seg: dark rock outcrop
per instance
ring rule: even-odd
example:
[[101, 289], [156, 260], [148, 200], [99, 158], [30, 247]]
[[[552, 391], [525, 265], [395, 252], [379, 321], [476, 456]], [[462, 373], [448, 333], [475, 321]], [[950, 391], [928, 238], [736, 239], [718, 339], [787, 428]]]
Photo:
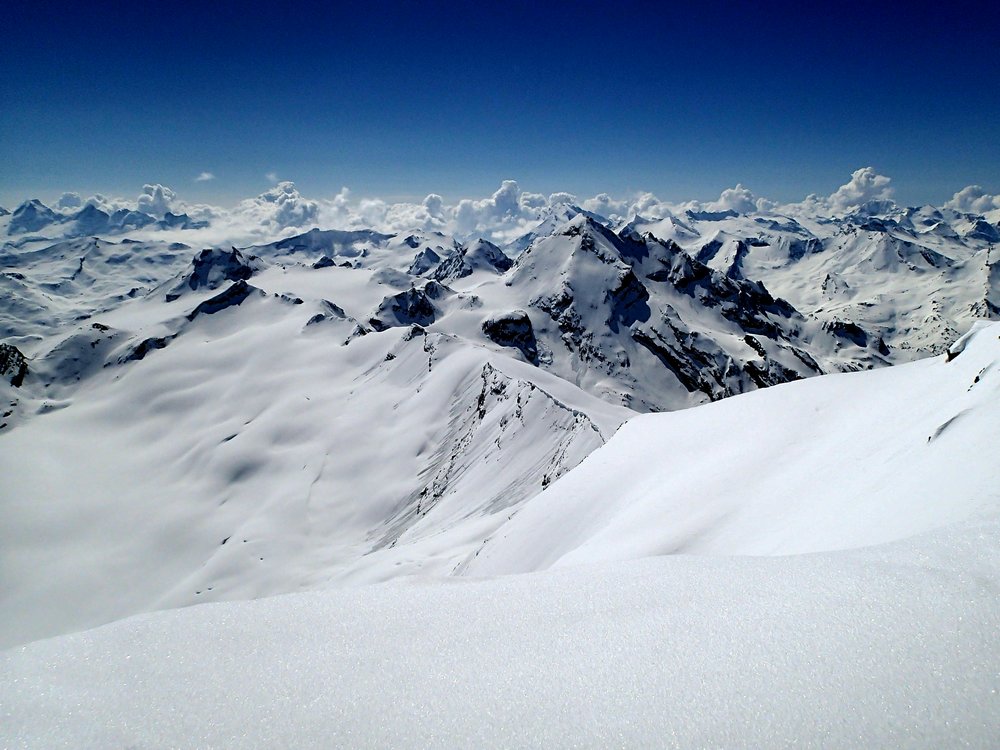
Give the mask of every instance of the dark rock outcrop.
[[424, 274], [441, 262], [441, 256], [431, 248], [425, 248], [415, 255], [407, 271], [409, 275], [418, 276]]
[[168, 336], [164, 337], [151, 337], [143, 340], [119, 359], [119, 363], [123, 363], [131, 361], [139, 361], [145, 358], [150, 352], [165, 348], [175, 336]]
[[855, 323], [849, 321], [833, 320], [824, 323], [824, 329], [837, 337], [848, 341], [856, 346], [864, 348], [868, 346], [868, 334], [859, 326]]
[[746, 332], [765, 335], [770, 338], [781, 337], [781, 331], [775, 320], [799, 318], [799, 313], [785, 300], [773, 297], [761, 282], [742, 278], [734, 278], [716, 271], [688, 255], [672, 243], [662, 247], [670, 253], [659, 260], [663, 267], [646, 276], [652, 281], [670, 283], [679, 291], [694, 298], [707, 307], [717, 308], [726, 319], [738, 324]]
[[429, 290], [431, 294], [424, 290], [412, 288], [394, 295], [385, 297], [368, 323], [370, 327], [376, 331], [382, 331], [394, 327], [414, 325], [429, 326], [434, 322], [437, 316], [437, 310], [431, 300], [431, 295], [437, 296], [438, 292], [442, 289], [441, 285], [434, 283], [434, 287]]
[[504, 273], [513, 266], [513, 261], [507, 256], [495, 245], [485, 240], [480, 239], [468, 246], [464, 246], [454, 255], [442, 262], [434, 271], [434, 278], [440, 281], [445, 281], [463, 278], [470, 275], [476, 270], [485, 269], [497, 274]]
[[618, 333], [620, 326], [627, 329], [635, 322], [648, 320], [651, 313], [648, 303], [650, 297], [648, 291], [631, 270], [627, 270], [619, 279], [618, 285], [607, 292], [607, 300], [611, 308], [611, 315], [607, 323], [613, 332]]
[[111, 221], [109, 215], [92, 204], [88, 204], [73, 217], [75, 228], [74, 234], [87, 236], [108, 233], [112, 227]]
[[15, 387], [20, 387], [28, 373], [28, 368], [26, 359], [22, 353], [14, 346], [9, 344], [0, 344], [0, 375], [8, 379], [11, 384]]
[[245, 300], [254, 295], [264, 295], [263, 291], [242, 280], [232, 285], [220, 294], [202, 302], [190, 313], [186, 317], [190, 322], [200, 315], [209, 315], [217, 313], [230, 307], [241, 305]]
[[167, 212], [162, 220], [156, 222], [159, 229], [176, 229], [189, 230], [206, 228], [210, 225], [208, 221], [193, 219], [185, 213], [179, 215]]
[[217, 288], [227, 281], [245, 281], [264, 266], [257, 256], [246, 256], [236, 248], [226, 251], [215, 248], [203, 250], [193, 259], [191, 269], [165, 297], [168, 302], [178, 299], [186, 290], [209, 289]]
[[138, 211], [127, 209], [120, 209], [111, 214], [110, 219], [111, 224], [123, 231], [142, 228], [150, 225], [156, 223], [156, 219], [149, 215]]
[[521, 351], [527, 360], [538, 365], [538, 347], [531, 321], [526, 312], [517, 310], [488, 319], [482, 323], [482, 331], [489, 339], [502, 346], [515, 348]]

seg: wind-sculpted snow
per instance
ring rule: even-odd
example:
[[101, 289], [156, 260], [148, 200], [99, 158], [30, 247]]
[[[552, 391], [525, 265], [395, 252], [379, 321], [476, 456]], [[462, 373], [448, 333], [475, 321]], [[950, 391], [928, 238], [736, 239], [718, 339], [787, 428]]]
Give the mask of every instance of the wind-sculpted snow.
[[177, 243], [140, 243], [127, 240], [114, 242], [84, 237], [30, 250], [4, 248], [0, 255], [0, 286], [6, 298], [0, 306], [0, 337], [33, 342], [65, 330], [77, 322], [119, 306], [128, 300], [142, 296], [180, 271], [183, 266], [191, 263], [193, 251], [188, 246]]

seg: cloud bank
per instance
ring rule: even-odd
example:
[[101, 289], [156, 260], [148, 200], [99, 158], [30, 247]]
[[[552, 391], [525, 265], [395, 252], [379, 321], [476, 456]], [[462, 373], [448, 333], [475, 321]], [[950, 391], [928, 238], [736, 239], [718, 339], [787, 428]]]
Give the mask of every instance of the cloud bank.
[[983, 214], [1000, 208], [1000, 195], [988, 194], [980, 185], [970, 185], [955, 193], [951, 199], [943, 206], [965, 213]]
[[[605, 193], [583, 198], [563, 191], [546, 195], [523, 190], [516, 180], [504, 180], [489, 197], [461, 198], [452, 202], [433, 192], [418, 202], [388, 202], [376, 197], [355, 196], [346, 186], [330, 198], [305, 197], [292, 181], [280, 181], [256, 197], [246, 199], [229, 208], [184, 202], [171, 188], [160, 184], [145, 184], [136, 199], [111, 198], [98, 194], [84, 199], [78, 192], [63, 193], [54, 208], [68, 215], [89, 204], [111, 213], [119, 209], [136, 209], [160, 218], [168, 212], [210, 222], [196, 238], [187, 233], [183, 240], [215, 244], [227, 242], [262, 243], [317, 227], [331, 229], [372, 229], [389, 234], [417, 230], [445, 232], [463, 240], [480, 236], [502, 244], [531, 231], [547, 214], [566, 205], [575, 205], [618, 223], [640, 216], [653, 220], [684, 217], [686, 211], [708, 212], [768, 213], [792, 216], [843, 215], [872, 200], [892, 200], [892, 180], [869, 166], [856, 170], [847, 182], [828, 195], [811, 195], [796, 203], [781, 204], [758, 196], [742, 183], [723, 190], [715, 200], [669, 203], [648, 192], [618, 198]], [[944, 206], [961, 212], [982, 213], [1000, 210], [1000, 196], [989, 194], [981, 186], [969, 186], [957, 192]]]
[[831, 209], [836, 212], [844, 212], [873, 200], [890, 200], [893, 190], [890, 185], [891, 178], [879, 174], [871, 167], [864, 167], [854, 172], [849, 182], [842, 186], [829, 197], [829, 204]]

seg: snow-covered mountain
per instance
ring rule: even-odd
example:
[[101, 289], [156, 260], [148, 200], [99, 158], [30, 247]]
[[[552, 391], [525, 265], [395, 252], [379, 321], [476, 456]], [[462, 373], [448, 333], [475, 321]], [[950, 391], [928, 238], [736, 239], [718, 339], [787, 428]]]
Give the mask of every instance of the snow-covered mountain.
[[[792, 217], [771, 213], [740, 214], [730, 211], [706, 217], [689, 213], [681, 220], [671, 216], [657, 221], [633, 219], [627, 227], [633, 231], [673, 239], [691, 255], [731, 277], [759, 280], [805, 315], [843, 331], [861, 327], [868, 336], [879, 336], [891, 351], [890, 361], [899, 362], [942, 351], [977, 318], [998, 316], [996, 276], [998, 226], [979, 216], [926, 206], [902, 209], [887, 200], [871, 201], [844, 217]], [[686, 233], [675, 230], [683, 224]]]
[[[476, 739], [502, 746], [648, 745], [761, 747], [819, 742], [831, 746], [989, 746], [999, 732], [996, 633], [1000, 623], [1000, 472], [988, 449], [1000, 439], [1000, 324], [980, 325], [942, 356], [878, 371], [820, 376], [680, 412], [639, 416], [547, 490], [516, 507], [426, 536], [420, 547], [403, 545], [402, 516], [376, 538], [388, 572], [469, 544], [451, 586], [420, 579], [157, 612], [0, 652], [1, 740], [15, 746], [226, 745], [324, 747], [331, 745], [453, 747]], [[184, 580], [160, 606], [179, 603], [186, 587], [232, 585], [244, 568], [255, 567], [260, 594], [273, 582], [274, 560], [288, 560], [315, 538], [359, 528], [385, 509], [371, 502], [336, 508], [338, 493], [318, 464], [347, 453], [363, 481], [367, 462], [380, 463], [381, 484], [395, 484], [406, 474], [367, 450], [391, 441], [398, 457], [429, 437], [418, 402], [443, 372], [450, 392], [468, 394], [473, 409], [452, 409], [448, 429], [481, 452], [493, 448], [476, 437], [497, 417], [494, 447], [517, 439], [517, 403], [533, 444], [561, 414], [563, 433], [595, 402], [575, 403], [575, 417], [532, 388], [497, 375], [498, 359], [467, 383], [468, 369], [433, 340], [389, 351], [413, 369], [347, 374], [336, 387], [328, 374], [342, 368], [302, 343], [286, 372], [308, 370], [315, 386], [353, 388], [353, 399], [371, 399], [378, 381], [401, 400], [381, 413], [357, 403], [378, 441], [333, 429], [340, 438], [324, 455], [315, 431], [339, 416], [331, 393], [282, 382], [272, 347], [299, 330], [288, 321], [251, 351], [235, 343], [235, 317], [202, 319], [196, 337], [203, 353], [226, 348], [228, 360], [203, 362], [193, 349], [172, 390], [119, 373], [129, 413], [116, 409], [118, 431], [92, 432], [110, 413], [111, 378], [93, 387], [91, 407], [72, 406], [30, 421], [6, 437], [4, 475], [56, 487], [57, 467], [42, 468], [40, 454], [64, 459], [85, 448], [91, 474], [37, 509], [38, 495], [5, 504], [16, 531], [3, 540], [5, 588], [19, 588], [3, 611], [31, 612], [31, 591], [46, 587], [51, 618], [72, 607], [94, 612], [178, 577]], [[178, 414], [193, 420], [197, 401], [202, 419], [221, 428], [209, 441], [196, 423], [183, 425], [192, 442], [174, 446], [162, 434]], [[498, 464], [483, 453], [464, 472], [509, 479], [525, 468]], [[235, 372], [210, 401], [197, 396], [200, 383], [223, 365]], [[103, 462], [122, 449], [143, 454], [134, 474], [123, 476]], [[296, 557], [298, 572], [317, 571], [333, 551], [318, 547]], [[252, 419], [224, 423], [225, 396], [236, 391]], [[198, 497], [196, 482], [207, 464], [218, 473], [215, 498]], [[344, 349], [360, 364], [363, 350], [393, 332], [365, 335]], [[453, 496], [437, 500], [427, 516], [464, 514]], [[285, 311], [297, 306], [270, 295], [240, 304]], [[221, 542], [219, 536], [255, 502], [258, 515]], [[186, 470], [189, 496], [156, 488]], [[79, 586], [102, 599], [54, 583], [74, 564]], [[545, 375], [539, 368], [507, 358], [513, 377]], [[262, 369], [273, 374], [265, 393], [247, 385]], [[254, 449], [226, 463], [220, 445], [240, 450], [246, 440]], [[155, 556], [160, 564], [133, 572], [125, 563]], [[6, 451], [18, 433], [24, 438], [14, 461]], [[28, 536], [60, 550], [57, 556], [32, 546]], [[241, 481], [259, 485], [253, 495], [235, 491]], [[216, 553], [198, 566], [198, 544]], [[179, 355], [181, 337], [157, 356]], [[48, 619], [37, 617], [30, 634], [44, 633]], [[511, 456], [539, 456], [519, 445]]]
[[832, 551], [885, 544], [977, 517], [1000, 518], [1000, 468], [982, 460], [973, 447], [989, 445], [1000, 435], [1000, 324], [980, 323], [943, 356], [873, 372], [830, 375], [778, 387], [667, 415], [643, 415], [629, 420], [614, 437], [497, 531], [465, 570], [470, 575], [493, 575], [668, 554], [777, 556]]
[[[183, 230], [205, 229], [209, 223], [204, 220], [195, 220], [186, 214], [175, 214], [168, 211], [163, 216], [159, 217], [134, 209], [122, 208], [108, 212], [90, 203], [76, 211], [54, 210], [35, 198], [20, 204], [6, 219], [5, 233], [12, 238], [17, 238], [21, 243], [38, 240], [68, 238], [101, 235], [122, 235], [145, 228]], [[0, 218], [8, 216], [8, 212], [4, 211]]]
[[[431, 221], [405, 230], [302, 228], [248, 242], [203, 242], [209, 228], [187, 215], [88, 205], [54, 209], [30, 200], [0, 222], [0, 613], [0, 647], [59, 637], [5, 653], [1, 672], [34, 686], [45, 663], [62, 664], [66, 678], [30, 707], [1, 680], [5, 741], [45, 745], [82, 738], [57, 705], [104, 701], [122, 712], [87, 729], [94, 745], [143, 743], [159, 709], [138, 716], [131, 706], [160, 706], [169, 690], [201, 690], [206, 705], [232, 707], [233, 723], [191, 718], [206, 743], [229, 744], [242, 706], [260, 708], [264, 695], [220, 678], [249, 644], [266, 643], [288, 655], [278, 688], [296, 696], [314, 667], [338, 680], [296, 719], [263, 725], [255, 744], [305, 744], [299, 729], [329, 741], [329, 716], [358, 743], [381, 741], [380, 719], [411, 699], [431, 670], [426, 654], [443, 654], [457, 690], [434, 683], [426, 721], [397, 716], [394, 724], [411, 743], [454, 746], [484, 727], [516, 744], [548, 736], [541, 720], [484, 719], [491, 696], [514, 707], [511, 690], [542, 707], [626, 694], [628, 673], [671, 699], [635, 714], [627, 744], [647, 743], [673, 725], [680, 743], [726, 744], [731, 731], [769, 745], [815, 735], [800, 721], [818, 694], [789, 686], [836, 684], [841, 695], [898, 676], [898, 650], [916, 655], [934, 632], [938, 677], [971, 660], [995, 676], [997, 608], [986, 593], [999, 582], [997, 473], [987, 447], [997, 440], [998, 326], [972, 323], [1000, 317], [996, 217], [875, 200], [842, 212], [663, 208], [608, 219], [565, 200], [553, 202], [499, 237], [452, 234]], [[835, 735], [890, 745], [910, 735], [956, 738], [937, 718], [970, 711], [969, 742], [994, 734], [985, 677], [947, 695], [919, 667], [921, 654], [898, 697], [910, 724], [859, 714]], [[791, 666], [777, 690], [753, 688], [735, 714], [731, 687], [750, 680], [774, 632], [795, 648], [824, 654], [823, 681], [806, 660]], [[608, 644], [594, 633], [619, 632], [627, 670], [608, 665], [594, 684], [576, 661], [552, 662], [551, 640], [576, 631], [581, 617], [593, 623], [571, 642], [586, 664], [605, 664]], [[870, 640], [838, 639], [834, 603], [848, 620], [864, 617]], [[701, 706], [722, 701], [711, 728], [664, 682], [666, 674]], [[563, 727], [565, 737], [610, 737], [595, 721], [609, 709]], [[164, 668], [155, 645], [178, 652], [184, 641], [198, 667]], [[790, 707], [787, 736], [746, 720]], [[376, 670], [404, 642], [427, 652]], [[152, 673], [166, 676], [158, 687], [115, 696], [111, 684], [149, 685]], [[142, 658], [118, 662], [122, 641], [143, 644]], [[751, 644], [746, 657], [719, 663], [730, 643]], [[499, 661], [485, 691], [462, 689]], [[333, 621], [339, 634], [318, 647], [313, 637]], [[275, 663], [265, 656], [244, 662], [269, 675]], [[228, 624], [237, 634], [224, 650], [216, 640]]]
[[[653, 220], [637, 216], [615, 223], [565, 202], [544, 212], [526, 236], [505, 246], [421, 228], [393, 234], [369, 230], [313, 230], [249, 247], [202, 248], [153, 236], [21, 237], [19, 227], [44, 223], [49, 233], [126, 225], [92, 205], [62, 215], [32, 200], [6, 218], [18, 228], [0, 254], [3, 397], [0, 464], [5, 479], [1, 605], [20, 614], [3, 622], [3, 642], [13, 643], [100, 624], [132, 613], [219, 599], [250, 598], [330, 584], [454, 572], [521, 507], [601, 445], [635, 413], [677, 410], [811, 376], [876, 368], [944, 350], [976, 317], [997, 318], [1000, 280], [985, 219], [942, 208], [901, 209], [886, 201], [869, 203], [840, 218], [691, 210]], [[87, 555], [46, 556], [43, 551], [57, 539]], [[171, 236], [199, 238], [198, 230], [180, 227]]]

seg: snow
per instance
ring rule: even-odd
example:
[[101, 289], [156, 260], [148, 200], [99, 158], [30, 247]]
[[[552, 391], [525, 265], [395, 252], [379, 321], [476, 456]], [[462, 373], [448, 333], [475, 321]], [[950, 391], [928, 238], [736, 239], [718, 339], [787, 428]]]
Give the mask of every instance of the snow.
[[0, 654], [0, 743], [10, 747], [512, 747], [645, 746], [668, 747], [990, 747], [1000, 731], [996, 638], [1000, 617], [995, 588], [1000, 579], [999, 525], [967, 523], [897, 544], [847, 552], [776, 558], [670, 556], [548, 573], [445, 584], [383, 585], [202, 606], [131, 618], [99, 629], [34, 643]]
[[[184, 315], [219, 290], [192, 290], [171, 304], [154, 294], [99, 317], [111, 331], [89, 330], [62, 347], [58, 363], [32, 362], [38, 378], [64, 371], [25, 411], [24, 421], [0, 437], [4, 524], [0, 525], [0, 605], [18, 616], [0, 618], [0, 643], [7, 645], [105, 623], [138, 612], [220, 599], [250, 598], [316, 587], [333, 579], [356, 583], [410, 574], [448, 574], [509, 514], [509, 507], [538, 492], [546, 479], [568, 470], [607, 438], [629, 414], [527, 364], [438, 332], [411, 336], [408, 327], [362, 336], [344, 347], [353, 323], [333, 318], [313, 327], [304, 325], [320, 308], [309, 284], [295, 284], [297, 277], [323, 277], [323, 289], [351, 315], [366, 315], [387, 291], [359, 269], [296, 269], [284, 274], [273, 268], [250, 280], [268, 292], [228, 309], [188, 321]], [[145, 336], [177, 336], [139, 361], [119, 364], [119, 352], [130, 351], [119, 333], [138, 326]], [[309, 301], [297, 306], [270, 295], [294, 286]]]
[[687, 209], [608, 221], [571, 204], [520, 214], [498, 246], [427, 229], [398, 232], [281, 229], [279, 242], [198, 251], [212, 229], [120, 227], [115, 238], [72, 238], [82, 225], [63, 211], [36, 234], [10, 236], [0, 252], [0, 336], [27, 357], [28, 373], [20, 387], [0, 381], [0, 681], [0, 746], [562, 746], [989, 745], [997, 730], [1000, 473], [989, 449], [999, 438], [1000, 325], [976, 319], [997, 316], [1000, 282], [986, 218], [933, 207], [906, 209], [879, 200], [847, 215]]
[[[529, 746], [989, 746], [1000, 730], [996, 636], [1000, 623], [1000, 507], [998, 468], [976, 448], [996, 444], [1000, 324], [977, 327], [950, 363], [945, 357], [870, 373], [819, 377], [675, 414], [636, 417], [605, 446], [523, 508], [476, 556], [466, 574], [559, 564], [561, 569], [491, 578], [399, 582], [199, 606], [132, 617], [94, 630], [42, 640], [0, 653], [0, 738], [5, 746], [363, 746], [452, 747], [456, 745]], [[727, 533], [703, 527], [684, 550], [649, 549], [647, 538], [676, 536], [679, 498], [671, 450], [707, 483], [690, 502]], [[780, 461], [756, 461], [766, 441], [748, 442], [762, 412], [782, 427]], [[729, 455], [739, 445], [757, 476], [780, 493], [772, 503]], [[836, 483], [822, 495], [803, 491], [802, 482], [813, 474], [813, 490]], [[955, 413], [962, 416], [928, 436], [930, 426]], [[822, 547], [831, 551], [780, 555], [797, 549]], [[907, 533], [903, 540], [860, 547]]]
[[603, 447], [520, 511], [491, 538], [466, 572], [487, 575], [661, 554], [748, 555], [787, 555], [868, 546], [904, 538], [976, 516], [1000, 514], [1000, 465], [983, 460], [983, 451], [1000, 440], [1000, 324], [980, 325], [952, 349], [956, 354], [864, 373], [837, 374], [791, 383], [676, 413], [635, 416]]

